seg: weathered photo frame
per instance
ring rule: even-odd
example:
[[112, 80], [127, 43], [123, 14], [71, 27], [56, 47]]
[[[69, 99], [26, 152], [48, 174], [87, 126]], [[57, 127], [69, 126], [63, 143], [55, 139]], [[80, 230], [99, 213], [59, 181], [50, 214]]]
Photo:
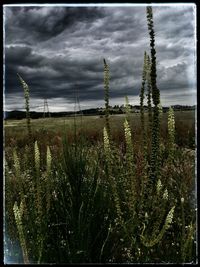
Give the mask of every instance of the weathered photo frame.
[[122, 4], [8, 4], [3, 6], [3, 51], [4, 143], [4, 193], [3, 214], [4, 264], [26, 264], [115, 263], [147, 264], [186, 263], [197, 264], [197, 141], [197, 91], [196, 50], [197, 41], [196, 32], [196, 7], [195, 3], [169, 4]]

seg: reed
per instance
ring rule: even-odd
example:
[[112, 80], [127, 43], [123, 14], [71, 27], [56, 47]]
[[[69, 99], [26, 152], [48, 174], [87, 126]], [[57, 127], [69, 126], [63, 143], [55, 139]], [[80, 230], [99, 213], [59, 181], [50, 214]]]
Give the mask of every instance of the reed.
[[27, 84], [22, 78], [19, 74], [17, 74], [20, 81], [24, 90], [25, 106], [26, 110], [26, 114], [27, 128], [30, 141], [32, 137], [31, 131], [31, 127], [30, 114], [30, 104], [29, 106], [30, 95], [29, 88]]
[[143, 71], [142, 76], [142, 84], [140, 94], [140, 109], [141, 125], [141, 132], [143, 143], [145, 143], [146, 136], [145, 135], [145, 129], [144, 112], [144, 101], [145, 93], [144, 95], [145, 90], [145, 86], [147, 77], [147, 54], [145, 50], [144, 55]]
[[151, 74], [150, 72], [151, 79], [151, 83], [152, 101], [154, 106], [153, 109], [152, 133], [151, 156], [151, 162], [150, 166], [151, 172], [151, 179], [153, 184], [155, 184], [156, 183], [159, 171], [159, 165], [158, 167], [159, 157], [160, 133], [160, 129], [159, 110], [160, 96], [160, 92], [157, 86], [157, 82], [156, 80], [157, 76], [156, 69], [156, 57], [155, 40], [155, 36], [153, 18], [153, 12], [152, 7], [148, 6], [147, 6], [146, 10], [147, 14], [147, 18], [149, 34], [150, 38], [151, 60]]
[[105, 108], [105, 114], [106, 124], [106, 128], [108, 135], [109, 137], [110, 135], [110, 130], [109, 113], [109, 78], [110, 80], [109, 71], [109, 67], [105, 59], [103, 60], [104, 64], [104, 92]]
[[147, 55], [146, 62], [147, 70], [146, 68], [147, 82], [147, 101], [148, 109], [148, 113], [149, 133], [148, 131], [149, 137], [152, 133], [152, 104], [152, 100], [151, 102], [152, 96], [151, 79], [151, 61], [149, 55]]

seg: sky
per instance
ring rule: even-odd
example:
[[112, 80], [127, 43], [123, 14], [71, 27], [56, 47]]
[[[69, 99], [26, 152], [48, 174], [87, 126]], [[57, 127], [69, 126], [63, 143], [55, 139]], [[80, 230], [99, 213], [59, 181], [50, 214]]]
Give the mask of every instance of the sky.
[[[75, 110], [75, 98], [78, 94], [81, 109], [95, 108], [104, 106], [103, 59], [105, 58], [110, 70], [110, 105], [121, 105], [125, 103], [125, 96], [128, 96], [130, 104], [138, 106], [142, 77], [144, 50], [150, 55], [150, 43], [146, 15], [146, 6], [142, 5], [78, 6], [35, 5], [29, 6], [12, 6], [6, 5], [4, 11], [4, 110], [25, 110], [23, 90], [17, 76], [18, 72], [30, 87], [30, 111], [43, 111], [44, 99], [47, 99], [50, 112]], [[194, 4], [168, 5], [153, 5], [153, 11], [157, 65], [157, 85], [160, 90], [161, 102], [162, 106], [167, 106], [179, 104], [184, 105], [195, 105], [197, 96], [196, 81], [196, 8]]]

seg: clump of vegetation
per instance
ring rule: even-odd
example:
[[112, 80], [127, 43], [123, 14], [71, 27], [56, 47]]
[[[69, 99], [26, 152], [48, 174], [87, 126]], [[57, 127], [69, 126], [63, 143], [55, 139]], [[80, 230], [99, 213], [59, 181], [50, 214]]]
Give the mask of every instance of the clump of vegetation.
[[[15, 141], [11, 151], [6, 150], [5, 178], [5, 230], [7, 238], [12, 241], [8, 244], [11, 253], [4, 256], [20, 263], [165, 263], [175, 263], [196, 262], [196, 220], [194, 191], [195, 187], [195, 156], [176, 144], [176, 127], [173, 108], [169, 109], [167, 124], [167, 141], [165, 142], [160, 138], [161, 130], [160, 125], [162, 121], [159, 90], [156, 85], [156, 69], [155, 46], [152, 7], [147, 7], [147, 18], [150, 37], [151, 59], [145, 52], [141, 92], [140, 97], [142, 139], [136, 140], [136, 127], [130, 113], [128, 97], [125, 98], [126, 113], [122, 121], [122, 134], [119, 142], [115, 142], [109, 114], [109, 67], [104, 58], [105, 118], [105, 124], [101, 133], [101, 139], [94, 142], [76, 128], [73, 138], [65, 128], [65, 136], [57, 140], [57, 146], [51, 143], [52, 138], [46, 131], [42, 132], [42, 139], [36, 134], [32, 154], [29, 149], [29, 138], [24, 146], [20, 147]], [[25, 97], [26, 102], [28, 137], [30, 133], [30, 123], [27, 84], [20, 78], [22, 84], [26, 91]], [[143, 108], [146, 82], [147, 84], [148, 124], [145, 124], [145, 113]], [[18, 251], [12, 250], [11, 243], [17, 240], [19, 245]], [[149, 140], [144, 141], [148, 136], [151, 132]], [[14, 254], [18, 253], [19, 261]]]

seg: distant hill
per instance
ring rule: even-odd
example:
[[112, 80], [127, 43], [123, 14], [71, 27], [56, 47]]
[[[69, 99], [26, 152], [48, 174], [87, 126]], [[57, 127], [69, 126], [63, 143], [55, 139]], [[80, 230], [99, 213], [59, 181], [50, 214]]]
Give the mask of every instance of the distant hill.
[[[14, 110], [12, 111], [4, 111], [4, 119], [22, 119], [26, 118], [26, 112], [24, 111]], [[83, 110], [76, 112], [76, 114], [89, 115], [96, 115], [103, 116], [105, 113], [104, 108], [94, 108], [90, 109]], [[125, 113], [125, 109], [124, 105], [118, 106], [120, 105], [116, 105], [113, 107], [110, 106], [110, 114], [121, 114]], [[73, 110], [68, 112], [50, 112], [50, 118], [51, 117], [61, 117], [72, 116], [75, 114]], [[191, 110], [195, 110], [196, 106], [191, 106], [176, 105], [172, 106], [174, 110], [178, 111]], [[38, 112], [32, 111], [30, 113], [30, 117], [33, 119], [43, 118], [44, 114], [43, 112]], [[137, 113], [141, 110], [139, 105], [135, 105], [135, 106], [130, 105], [131, 111], [133, 113]], [[163, 112], [167, 112], [169, 108], [170, 107], [163, 107]], [[144, 106], [144, 110], [148, 111], [147, 110], [147, 106]], [[45, 114], [45, 118], [49, 116], [48, 114]]]

